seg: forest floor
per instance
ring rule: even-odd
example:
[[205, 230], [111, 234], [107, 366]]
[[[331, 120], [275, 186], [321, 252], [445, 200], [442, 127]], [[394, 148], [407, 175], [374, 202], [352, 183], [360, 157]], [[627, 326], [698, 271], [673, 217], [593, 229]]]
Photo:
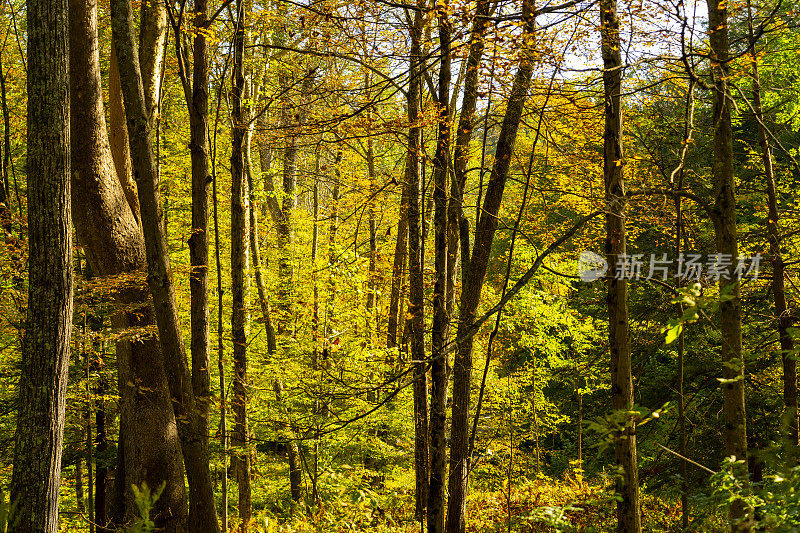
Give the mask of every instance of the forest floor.
[[[396, 468], [383, 475], [358, 467], [348, 467], [322, 472], [318, 479], [318, 492], [321, 503], [314, 508], [294, 505], [288, 497], [288, 477], [284, 461], [261, 464], [253, 480], [253, 504], [255, 517], [251, 529], [252, 533], [337, 533], [341, 532], [416, 533], [424, 531], [414, 519], [414, 479], [412, 470]], [[532, 480], [524, 478], [514, 479], [509, 497], [508, 481], [490, 486], [477, 481], [472, 485], [467, 508], [467, 533], [579, 532], [600, 533], [615, 531], [616, 527], [613, 487], [609, 478], [581, 479], [573, 474], [559, 480], [542, 475]], [[654, 496], [645, 490], [642, 495], [643, 532], [681, 532], [681, 510], [679, 497]], [[691, 531], [712, 532], [728, 530], [725, 513], [707, 503], [692, 502]], [[89, 531], [85, 520], [70, 510], [74, 508], [74, 491], [62, 490], [62, 532]], [[231, 479], [229, 486], [230, 531], [238, 531], [239, 522], [236, 516], [236, 484]]]

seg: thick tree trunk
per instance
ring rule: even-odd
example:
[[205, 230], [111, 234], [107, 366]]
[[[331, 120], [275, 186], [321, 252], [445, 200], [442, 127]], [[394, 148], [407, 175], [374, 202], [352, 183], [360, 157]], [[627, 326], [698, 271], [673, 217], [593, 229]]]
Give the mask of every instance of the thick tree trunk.
[[[521, 51], [520, 66], [515, 76], [497, 144], [495, 160], [486, 190], [481, 217], [476, 228], [474, 248], [469, 261], [469, 271], [465, 276], [461, 299], [453, 374], [453, 398], [448, 489], [449, 495], [446, 526], [447, 533], [463, 533], [465, 526], [465, 510], [468, 481], [469, 413], [473, 338], [471, 333], [487, 269], [504, 189], [507, 180], [518, 128], [528, 94], [533, 68], [530, 48], [526, 46]], [[525, 0], [523, 6], [524, 36], [525, 43], [533, 35], [535, 23], [532, 0]]]
[[[727, 2], [714, 0], [708, 0], [710, 36], [713, 101], [714, 152], [713, 165], [714, 202], [713, 219], [718, 253], [725, 254], [735, 261], [738, 256], [735, 189], [729, 83], [730, 77]], [[747, 461], [747, 449], [744, 384], [744, 364], [742, 352], [740, 288], [737, 281], [721, 277], [719, 281], [720, 294], [728, 294], [733, 298], [721, 301], [719, 312], [719, 325], [721, 336], [721, 354], [724, 381], [722, 385], [724, 421], [725, 456]], [[745, 502], [736, 499], [730, 506], [731, 527], [735, 531], [750, 531]], [[736, 473], [747, 476], [746, 470]]]
[[243, 101], [245, 88], [244, 65], [246, 11], [244, 0], [237, 0], [237, 18], [233, 44], [232, 99], [232, 119], [233, 123], [231, 165], [232, 190], [231, 195], [231, 283], [232, 305], [231, 331], [233, 343], [234, 375], [232, 407], [235, 421], [232, 444], [239, 449], [236, 458], [236, 473], [239, 490], [239, 515], [242, 522], [241, 531], [248, 531], [252, 513], [250, 467], [249, 438], [249, 429], [247, 413], [248, 380], [247, 371], [247, 300], [248, 284], [246, 278], [248, 267], [248, 196], [245, 169], [245, 155], [244, 146], [247, 127]]
[[[75, 209], [74, 220], [78, 237], [84, 247], [89, 265], [96, 274], [106, 276], [140, 271], [145, 261], [143, 237], [119, 182], [115, 177], [106, 130], [100, 81], [96, 3], [72, 0], [70, 8], [72, 106], [72, 198]], [[146, 482], [153, 488], [166, 481], [166, 487], [153, 512], [157, 525], [172, 531], [183, 531], [186, 519], [186, 497], [183, 478], [181, 450], [175, 441], [176, 424], [170, 401], [160, 348], [157, 337], [151, 336], [134, 341], [123, 339], [117, 343], [118, 374], [120, 393], [120, 424], [121, 446], [129, 452], [119, 458], [128, 464], [118, 467], [117, 482], [123, 493], [124, 507], [119, 513], [122, 520], [134, 519], [138, 514], [131, 487]], [[153, 325], [153, 315], [148, 303], [147, 290], [132, 284], [120, 288], [117, 299], [135, 308], [112, 317], [112, 325], [119, 330]]]
[[169, 387], [183, 451], [192, 509], [197, 509], [198, 516], [212, 516], [214, 500], [209, 467], [209, 458], [202, 443], [202, 419], [196, 408], [175, 299], [175, 291], [166, 241], [163, 231], [162, 217], [156, 170], [144, 91], [138, 56], [132, 32], [133, 18], [130, 0], [112, 0], [111, 6], [113, 39], [117, 50], [120, 78], [124, 98], [134, 173], [138, 187], [148, 269], [148, 283], [150, 288]]
[[[622, 69], [621, 48], [616, 0], [601, 0], [600, 6], [601, 22], [601, 49], [604, 65], [603, 73], [605, 126], [604, 135], [604, 172], [605, 194], [609, 212], [606, 216], [606, 235], [605, 250], [609, 266], [617, 265], [617, 259], [626, 254], [625, 215], [625, 188], [623, 172], [621, 87]], [[630, 411], [633, 406], [633, 388], [631, 372], [631, 351], [628, 320], [627, 281], [611, 275], [608, 281], [607, 304], [609, 320], [609, 344], [611, 355], [612, 406], [616, 410]], [[625, 428], [615, 436], [615, 451], [617, 467], [623, 471], [616, 481], [617, 501], [617, 531], [635, 533], [641, 531], [635, 421], [628, 416]]]
[[441, 533], [444, 529], [445, 512], [444, 503], [445, 478], [447, 463], [446, 436], [446, 412], [448, 381], [448, 354], [444, 348], [449, 334], [448, 287], [452, 288], [452, 271], [448, 271], [449, 265], [448, 248], [451, 232], [455, 229], [450, 227], [447, 187], [451, 170], [450, 151], [450, 135], [451, 111], [449, 106], [451, 73], [450, 45], [451, 37], [451, 25], [448, 15], [448, 3], [437, 4], [438, 14], [440, 53], [440, 62], [438, 96], [438, 133], [437, 146], [434, 159], [433, 180], [435, 258], [434, 262], [435, 276], [432, 307], [433, 317], [431, 337], [431, 380], [429, 433], [430, 437], [430, 470], [427, 503], [427, 529], [429, 533]]
[[413, 23], [410, 27], [411, 41], [409, 80], [407, 98], [409, 133], [407, 163], [409, 187], [408, 213], [409, 287], [408, 321], [410, 328], [410, 348], [412, 364], [414, 368], [413, 381], [414, 414], [415, 426], [415, 475], [416, 479], [415, 502], [415, 519], [423, 522], [427, 500], [429, 476], [429, 462], [427, 384], [427, 363], [425, 359], [424, 324], [424, 311], [422, 233], [422, 218], [420, 212], [420, 191], [421, 187], [420, 164], [423, 155], [422, 138], [422, 129], [419, 124], [421, 107], [420, 98], [421, 94], [422, 58], [421, 46], [423, 22], [421, 10], [416, 10]]
[[70, 129], [68, 63], [68, 6], [66, 0], [50, 1], [31, 0], [27, 3], [28, 59], [27, 84], [28, 91], [27, 128], [29, 279], [27, 319], [23, 348], [11, 492], [13, 508], [9, 532], [55, 533], [58, 529], [58, 514], [61, 462], [73, 305], [72, 233], [70, 195]]

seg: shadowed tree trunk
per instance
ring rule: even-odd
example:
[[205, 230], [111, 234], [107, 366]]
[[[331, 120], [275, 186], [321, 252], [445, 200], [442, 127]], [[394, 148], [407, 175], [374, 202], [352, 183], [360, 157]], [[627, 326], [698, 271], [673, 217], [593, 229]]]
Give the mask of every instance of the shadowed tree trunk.
[[247, 283], [246, 276], [248, 268], [248, 196], [245, 169], [245, 153], [244, 148], [247, 125], [243, 101], [245, 88], [244, 64], [246, 9], [244, 0], [238, 0], [236, 25], [233, 43], [233, 61], [231, 98], [233, 127], [232, 132], [231, 175], [232, 180], [231, 201], [231, 283], [232, 305], [231, 331], [233, 343], [234, 375], [232, 405], [235, 422], [232, 445], [237, 448], [235, 465], [239, 492], [239, 516], [242, 522], [241, 531], [247, 531], [252, 515], [249, 440], [249, 429], [247, 411], [248, 383], [247, 368], [248, 364], [246, 331], [247, 321]]
[[[141, 271], [145, 262], [143, 236], [114, 171], [106, 130], [100, 81], [96, 3], [83, 0], [71, 0], [70, 5], [71, 60], [72, 108], [72, 196], [75, 213], [74, 221], [78, 238], [84, 247], [89, 265], [96, 275], [110, 276]], [[183, 478], [181, 450], [176, 440], [177, 432], [158, 338], [153, 335], [139, 335], [136, 340], [121, 339], [117, 344], [118, 375], [120, 392], [120, 447], [128, 452], [121, 454], [116, 483], [123, 494], [123, 509], [118, 510], [118, 518], [126, 522], [138, 515], [131, 487], [146, 482], [155, 489], [166, 481], [166, 487], [153, 511], [156, 524], [170, 531], [183, 531], [186, 526], [186, 497]], [[153, 315], [141, 275], [135, 281], [119, 287], [116, 298], [133, 309], [113, 316], [112, 324], [117, 330], [153, 326]]]
[[396, 348], [398, 344], [398, 327], [400, 323], [401, 294], [407, 259], [408, 231], [407, 210], [408, 206], [409, 188], [407, 176], [409, 171], [407, 165], [404, 172], [398, 217], [397, 234], [393, 263], [392, 276], [392, 282], [388, 315], [387, 338], [387, 348]]
[[445, 511], [444, 506], [444, 494], [447, 463], [446, 446], [446, 412], [448, 381], [448, 353], [444, 350], [446, 341], [449, 336], [448, 289], [452, 289], [452, 271], [447, 268], [454, 267], [456, 262], [449, 262], [448, 251], [451, 232], [457, 229], [450, 227], [447, 187], [452, 166], [450, 159], [450, 138], [451, 110], [449, 106], [451, 74], [451, 24], [448, 14], [448, 2], [437, 4], [440, 48], [440, 64], [437, 102], [438, 108], [438, 134], [433, 173], [435, 279], [432, 307], [433, 317], [431, 335], [431, 379], [429, 431], [430, 437], [430, 469], [427, 502], [427, 529], [429, 533], [441, 533], [444, 528]]
[[416, 479], [415, 502], [415, 519], [422, 523], [427, 501], [429, 474], [428, 416], [427, 391], [427, 363], [425, 359], [424, 326], [423, 258], [422, 250], [423, 232], [420, 205], [421, 174], [420, 161], [423, 156], [422, 129], [419, 124], [421, 108], [422, 54], [421, 46], [423, 25], [422, 10], [418, 9], [409, 30], [411, 37], [409, 80], [407, 96], [407, 109], [409, 125], [408, 151], [406, 161], [409, 186], [408, 215], [409, 297], [407, 322], [409, 326], [411, 362], [414, 368], [413, 381], [414, 414], [415, 426], [415, 475]]
[[[494, 236], [498, 222], [498, 215], [513, 153], [518, 128], [528, 94], [533, 68], [530, 46], [524, 46], [520, 53], [520, 66], [515, 76], [497, 143], [494, 163], [485, 194], [482, 215], [476, 227], [475, 241], [469, 263], [469, 271], [465, 275], [461, 299], [453, 373], [453, 395], [451, 433], [451, 444], [448, 486], [449, 497], [445, 528], [448, 533], [463, 533], [465, 526], [465, 510], [468, 481], [469, 413], [473, 338], [471, 333], [487, 269]], [[523, 42], [527, 42], [534, 33], [535, 19], [532, 0], [524, 0], [522, 12], [524, 27]]]
[[27, 87], [29, 96], [27, 106], [28, 225], [29, 245], [29, 285], [26, 329], [23, 344], [16, 436], [11, 485], [11, 501], [15, 506], [8, 531], [53, 533], [57, 532], [62, 447], [73, 307], [72, 234], [70, 207], [70, 127], [68, 69], [68, 6], [66, 0], [48, 1], [28, 0], [27, 7], [28, 53]]
[[[712, 209], [717, 251], [733, 259], [738, 258], [738, 242], [736, 220], [736, 207], [729, 83], [730, 84], [728, 21], [727, 3], [722, 0], [708, 0], [710, 37], [713, 102], [713, 179], [715, 203]], [[720, 294], [729, 294], [731, 298], [720, 302], [719, 325], [721, 336], [721, 355], [724, 381], [722, 385], [724, 421], [725, 456], [747, 461], [747, 449], [744, 384], [744, 362], [742, 357], [741, 306], [739, 282], [722, 276], [719, 281]], [[741, 500], [735, 500], [730, 507], [731, 526], [734, 531], [749, 531], [751, 527], [746, 516], [746, 504]], [[738, 469], [737, 475], [747, 476], [746, 470]]]
[[[605, 126], [604, 135], [604, 171], [605, 193], [609, 211], [606, 217], [606, 234], [605, 251], [612, 273], [608, 280], [607, 305], [609, 320], [609, 344], [611, 356], [612, 405], [615, 410], [631, 411], [633, 404], [633, 387], [631, 373], [631, 351], [628, 320], [627, 281], [613, 276], [613, 268], [617, 265], [617, 260], [626, 254], [625, 215], [625, 188], [623, 171], [621, 87], [622, 69], [621, 48], [616, 0], [601, 0], [600, 6], [601, 22], [601, 48], [604, 65], [603, 73]], [[635, 420], [627, 416], [625, 428], [615, 436], [614, 443], [617, 467], [623, 471], [616, 481], [617, 501], [617, 531], [635, 533], [641, 531]]]

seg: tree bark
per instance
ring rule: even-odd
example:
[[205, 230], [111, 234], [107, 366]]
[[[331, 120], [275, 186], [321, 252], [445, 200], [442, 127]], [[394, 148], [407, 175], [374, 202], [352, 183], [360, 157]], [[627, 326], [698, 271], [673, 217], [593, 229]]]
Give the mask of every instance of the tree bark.
[[[74, 0], [70, 4], [72, 107], [72, 196], [75, 213], [74, 220], [78, 237], [84, 247], [89, 265], [96, 274], [108, 276], [141, 271], [145, 261], [143, 237], [119, 182], [114, 175], [104, 116], [100, 79], [96, 3]], [[117, 478], [124, 494], [123, 520], [134, 519], [138, 513], [130, 486], [146, 482], [155, 489], [166, 481], [166, 487], [153, 512], [157, 525], [173, 531], [184, 530], [186, 517], [186, 497], [183, 480], [181, 451], [175, 441], [176, 423], [170, 402], [160, 346], [155, 336], [140, 336], [138, 340], [121, 339], [117, 344], [118, 371], [120, 395], [121, 446], [129, 452], [119, 458], [128, 463], [119, 470]], [[133, 308], [112, 318], [112, 325], [118, 329], [153, 326], [153, 316], [146, 289], [132, 284], [121, 288], [116, 298]]]
[[434, 261], [435, 277], [432, 306], [433, 317], [431, 337], [431, 379], [429, 431], [430, 437], [430, 469], [427, 502], [427, 532], [432, 533], [441, 533], [444, 529], [445, 512], [444, 495], [447, 462], [446, 445], [446, 412], [448, 381], [448, 354], [444, 349], [449, 334], [448, 289], [453, 272], [448, 270], [450, 263], [448, 255], [450, 235], [453, 230], [450, 226], [447, 186], [452, 166], [450, 159], [450, 136], [451, 110], [449, 106], [451, 74], [450, 44], [451, 40], [451, 23], [448, 16], [448, 2], [437, 4], [440, 48], [440, 64], [437, 102], [438, 108], [438, 131], [437, 146], [433, 163], [434, 237], [435, 257]]
[[[713, 176], [714, 194], [713, 219], [718, 253], [727, 254], [735, 261], [738, 256], [735, 189], [729, 83], [730, 76], [727, 4], [722, 0], [708, 0], [713, 100], [713, 127], [714, 139]], [[726, 456], [746, 461], [747, 450], [744, 383], [744, 362], [742, 356], [741, 309], [739, 282], [723, 277], [719, 281], [720, 294], [728, 294], [733, 298], [721, 301], [719, 312], [719, 326], [721, 334], [721, 354], [724, 381], [722, 385], [724, 420], [724, 434]], [[731, 503], [729, 511], [733, 531], [750, 531], [745, 503], [741, 499]], [[747, 476], [746, 470], [737, 469], [737, 475]]]
[[125, 105], [134, 173], [140, 197], [140, 204], [148, 270], [147, 278], [151, 293], [168, 382], [178, 427], [178, 432], [183, 451], [192, 509], [197, 509], [197, 518], [213, 515], [213, 498], [208, 456], [202, 444], [202, 419], [196, 408], [175, 299], [175, 291], [166, 241], [163, 230], [160, 198], [143, 82], [132, 31], [133, 17], [130, 0], [113, 0], [111, 4], [112, 35], [117, 51], [121, 83]]
[[[606, 233], [605, 248], [608, 264], [614, 267], [626, 253], [624, 165], [622, 138], [621, 80], [623, 67], [616, 0], [601, 0], [600, 6], [601, 24], [601, 49], [604, 65], [603, 75], [605, 128], [604, 133], [604, 173], [605, 195], [609, 210], [606, 216]], [[608, 278], [607, 303], [609, 322], [609, 345], [611, 356], [612, 407], [618, 411], [630, 411], [633, 407], [633, 388], [631, 372], [631, 350], [629, 332], [627, 294], [627, 281], [612, 275]], [[623, 471], [616, 481], [617, 501], [617, 532], [641, 532], [635, 419], [627, 415], [624, 429], [615, 436], [614, 444], [617, 467]]]
[[232, 183], [231, 202], [231, 282], [232, 304], [231, 332], [233, 343], [234, 375], [232, 407], [235, 421], [232, 444], [236, 449], [236, 473], [239, 491], [239, 515], [242, 522], [241, 531], [248, 531], [252, 515], [249, 440], [249, 427], [247, 417], [248, 378], [247, 373], [247, 283], [246, 276], [249, 258], [247, 237], [249, 229], [247, 216], [248, 198], [245, 170], [245, 154], [244, 147], [247, 125], [243, 101], [245, 88], [244, 63], [246, 11], [244, 0], [237, 0], [237, 17], [233, 43], [232, 98], [232, 135], [231, 172]]
[[29, 283], [27, 321], [23, 345], [21, 374], [18, 389], [18, 413], [11, 488], [11, 501], [14, 506], [9, 531], [55, 533], [58, 528], [58, 512], [61, 463], [73, 304], [72, 235], [70, 192], [70, 129], [68, 67], [68, 6], [66, 0], [52, 1], [29, 0], [27, 4], [28, 58], [27, 151], [28, 186]]
[[[209, 458], [209, 414], [212, 400], [210, 389], [210, 329], [208, 300], [209, 212], [208, 189], [212, 179], [209, 173], [208, 128], [208, 99], [209, 65], [206, 27], [208, 23], [207, 0], [196, 0], [194, 4], [194, 25], [195, 31], [191, 81], [185, 69], [185, 50], [182, 44], [180, 30], [175, 33], [176, 52], [181, 63], [179, 70], [189, 115], [192, 194], [192, 230], [188, 242], [191, 269], [189, 279], [191, 302], [190, 306], [191, 336], [190, 340], [192, 389], [196, 403], [201, 454]], [[166, 39], [166, 13], [162, 3], [157, 3], [160, 7], [142, 8], [142, 20], [149, 22], [151, 27], [140, 31], [140, 42], [143, 58], [143, 67], [163, 63], [163, 43]], [[220, 530], [214, 501], [190, 509], [193, 530], [215, 533]], [[151, 115], [151, 128], [154, 121], [161, 77], [150, 74], [145, 77], [145, 93]], [[161, 69], [152, 68], [160, 73]]]
[[427, 500], [429, 475], [427, 363], [425, 359], [424, 324], [424, 312], [422, 234], [422, 218], [420, 214], [420, 190], [421, 186], [420, 161], [423, 156], [422, 131], [420, 124], [421, 103], [422, 55], [421, 47], [423, 23], [422, 12], [419, 8], [409, 29], [411, 36], [410, 64], [407, 99], [409, 134], [407, 160], [407, 177], [409, 184], [408, 216], [409, 284], [408, 322], [410, 327], [410, 349], [413, 368], [413, 389], [415, 432], [415, 475], [416, 479], [415, 502], [415, 520], [423, 522]]
[[482, 215], [476, 227], [475, 241], [469, 263], [469, 272], [465, 275], [460, 306], [453, 374], [453, 393], [448, 491], [449, 497], [445, 530], [450, 533], [463, 533], [465, 526], [465, 510], [468, 481], [469, 413], [473, 337], [467, 334], [472, 330], [487, 269], [504, 189], [507, 180], [518, 128], [527, 99], [533, 68], [532, 54], [528, 42], [534, 32], [535, 20], [532, 0], [524, 0], [522, 13], [524, 24], [522, 39], [524, 43], [521, 53], [520, 66], [515, 76], [497, 143], [494, 163], [485, 194]]

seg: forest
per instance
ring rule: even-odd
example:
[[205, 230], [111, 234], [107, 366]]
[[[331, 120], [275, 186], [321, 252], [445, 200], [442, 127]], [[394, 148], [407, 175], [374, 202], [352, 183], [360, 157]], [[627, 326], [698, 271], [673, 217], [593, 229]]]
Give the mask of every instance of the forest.
[[800, 532], [800, 436], [797, 382], [800, 214], [794, 192], [800, 181], [800, 1], [786, 0], [1, 0], [0, 16], [0, 532], [19, 533], [582, 532]]

